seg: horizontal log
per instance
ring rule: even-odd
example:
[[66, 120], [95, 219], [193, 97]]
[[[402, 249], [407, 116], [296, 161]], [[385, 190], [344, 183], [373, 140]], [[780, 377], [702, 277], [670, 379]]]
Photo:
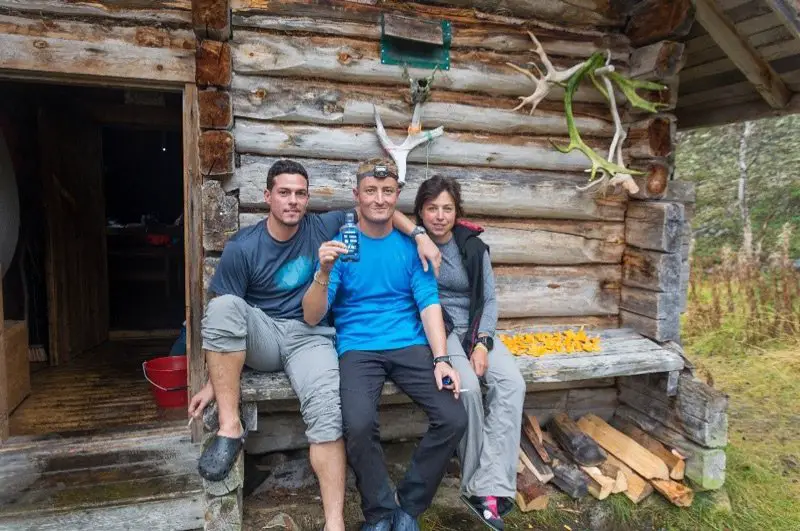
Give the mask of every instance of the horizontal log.
[[83, 0], [79, 3], [72, 0], [0, 0], [0, 10], [22, 14], [32, 14], [37, 16], [76, 17], [94, 17], [106, 19], [113, 19], [145, 25], [150, 24], [166, 24], [189, 28], [191, 27], [191, 0], [157, 0], [145, 2], [130, 1], [125, 3], [118, 0]]
[[[410, 124], [413, 108], [409, 101], [408, 87], [384, 87], [312, 81], [304, 81], [301, 90], [294, 79], [236, 75], [231, 86], [236, 116], [261, 120], [309, 123], [323, 125], [366, 125], [373, 127], [375, 123], [373, 105], [379, 111], [384, 127], [405, 128]], [[562, 102], [544, 102], [534, 115], [513, 110], [519, 101], [512, 98], [501, 98], [437, 90], [433, 92], [423, 108], [422, 121], [426, 129], [442, 126], [448, 131], [473, 131], [499, 134], [568, 135]], [[611, 137], [614, 131], [607, 107], [576, 103], [576, 124], [584, 135], [598, 137]]]
[[[423, 164], [411, 164], [408, 168], [406, 184], [399, 198], [398, 208], [405, 213], [413, 212], [413, 203], [419, 184], [428, 176], [438, 174], [458, 179], [462, 187], [462, 198], [467, 214], [471, 216], [490, 216], [524, 218], [547, 218], [593, 220], [624, 220], [624, 206], [619, 197], [598, 198], [578, 191], [575, 187], [585, 182], [585, 175], [527, 171], [438, 166], [427, 167]], [[320, 211], [354, 207], [353, 192], [357, 163], [341, 161], [301, 159], [310, 176], [310, 209]], [[235, 170], [233, 178], [225, 181], [225, 190], [238, 189], [241, 203], [246, 208], [266, 209], [263, 196], [268, 169], [279, 158], [242, 155], [240, 167]], [[242, 140], [237, 136], [237, 143]]]
[[648, 251], [627, 247], [623, 256], [623, 285], [655, 291], [674, 292], [680, 290], [681, 268], [681, 258], [680, 253], [661, 253], [654, 251]]
[[192, 12], [193, 20], [193, 25], [196, 35], [202, 39], [211, 39], [219, 41], [224, 41], [228, 40], [231, 34], [231, 19], [230, 0], [192, 0], [193, 6]]
[[198, 92], [199, 116], [200, 127], [204, 129], [228, 129], [232, 127], [233, 123], [233, 110], [231, 98], [231, 94], [226, 91], [212, 90], [207, 90]]
[[[285, 11], [285, 5], [273, 8], [274, 2], [266, 5], [264, 11], [236, 10], [233, 16], [233, 25], [237, 28], [248, 28], [286, 32], [288, 31], [364, 39], [379, 40], [381, 36], [379, 9], [369, 13], [358, 13], [351, 10], [335, 10], [329, 5], [305, 5], [302, 14], [267, 14], [271, 9]], [[531, 51], [532, 46], [531, 40], [526, 31], [519, 27], [492, 25], [476, 22], [451, 21], [451, 49], [475, 48], [507, 53]], [[595, 52], [611, 49], [613, 62], [628, 62], [627, 41], [611, 34], [591, 38], [581, 37], [554, 29], [532, 28], [549, 57], [572, 57], [584, 59]], [[382, 5], [383, 13], [389, 13]]]
[[196, 60], [196, 83], [200, 86], [206, 87], [206, 86], [229, 87], [232, 77], [232, 67], [231, 50], [230, 46], [227, 42], [223, 42], [210, 40], [202, 40], [197, 47]]
[[101, 77], [144, 82], [154, 85], [171, 86], [193, 82], [195, 78], [195, 40], [191, 30], [159, 28], [147, 26], [129, 27], [65, 20], [43, 22], [38, 16], [32, 19], [0, 14], [0, 64], [4, 70], [25, 72], [38, 75]]
[[669, 341], [680, 341], [680, 313], [676, 313], [661, 319], [655, 319], [641, 315], [622, 309], [620, 312], [620, 322], [622, 326], [634, 329], [639, 333], [647, 337], [660, 342]]
[[[633, 194], [629, 194], [629, 198], [641, 200], [652, 200], [663, 199], [666, 195], [669, 184], [669, 180], [673, 170], [672, 166], [665, 161], [659, 160], [654, 160], [649, 162], [645, 175], [634, 175], [633, 178], [639, 188], [637, 192]], [[638, 168], [635, 162], [629, 165], [634, 169], [638, 169], [642, 170], [642, 168]]]
[[578, 328], [582, 326], [588, 330], [592, 329], [597, 330], [619, 328], [619, 321], [617, 315], [606, 316], [580, 316], [558, 317], [535, 317], [511, 319], [498, 319], [497, 330], [507, 330], [511, 331], [525, 329], [534, 329], [538, 328], [547, 329], [552, 329], [555, 327], [567, 328], [566, 327]]
[[692, 204], [696, 202], [696, 187], [695, 183], [676, 179], [669, 182], [667, 188], [667, 192], [663, 199], [666, 201], [671, 201], [680, 203], [684, 203], [684, 220], [690, 220], [693, 214], [689, 212], [689, 207], [686, 203]]
[[216, 131], [202, 131], [199, 141], [200, 169], [201, 173], [204, 177], [224, 177], [232, 174], [234, 170], [234, 137], [229, 131]]
[[226, 195], [218, 181], [208, 180], [202, 185], [203, 237], [203, 248], [207, 251], [222, 251], [225, 243], [239, 228], [238, 209], [238, 200], [234, 197]]
[[677, 449], [686, 459], [685, 477], [690, 480], [693, 486], [700, 490], [715, 490], [723, 486], [725, 480], [726, 454], [724, 449], [707, 449], [689, 440], [683, 435], [666, 427], [653, 419], [628, 406], [620, 405], [612, 421], [612, 425], [619, 426], [619, 422], [630, 422], [662, 442], [669, 447]]
[[651, 397], [629, 387], [622, 386], [620, 390], [619, 401], [645, 414], [669, 428], [684, 434], [687, 438], [707, 448], [716, 448], [725, 446], [728, 440], [727, 435], [728, 428], [727, 415], [724, 411], [712, 417], [708, 420], [704, 420], [688, 413], [685, 409], [674, 407], [674, 405]]
[[[369, 85], [409, 86], [396, 65], [382, 65], [378, 43], [345, 38], [304, 37], [237, 30], [233, 39], [233, 62], [235, 74], [324, 79]], [[436, 75], [432, 88], [442, 88], [462, 92], [479, 92], [493, 95], [526, 96], [533, 92], [535, 85], [528, 77], [508, 66], [507, 61], [525, 67], [529, 57], [476, 51], [450, 51], [450, 70]], [[602, 102], [604, 97], [593, 87], [582, 86], [575, 94], [574, 101]], [[563, 99], [564, 90], [557, 86], [548, 94], [548, 99], [558, 101]], [[410, 68], [408, 73], [415, 77], [431, 75], [429, 70]], [[564, 61], [554, 60], [554, 65], [562, 68], [574, 65], [575, 59]]]
[[629, 75], [634, 78], [650, 80], [661, 80], [678, 74], [685, 63], [685, 43], [664, 40], [650, 45], [635, 49], [631, 54]]
[[[494, 12], [497, 8], [496, 2], [488, 1], [452, 0], [422, 0], [418, 2], [407, 2], [400, 0], [390, 0], [382, 2], [377, 7], [373, 1], [352, 1], [332, 0], [323, 2], [318, 0], [291, 0], [279, 2], [271, 2], [264, 0], [232, 0], [232, 6], [235, 12], [249, 11], [276, 14], [290, 14], [305, 15], [318, 13], [320, 4], [336, 11], [336, 19], [349, 20], [359, 16], [358, 20], [371, 20], [369, 17], [384, 10], [396, 11], [418, 16], [435, 17], [461, 22], [472, 22], [480, 20], [481, 11]], [[624, 21], [610, 10], [607, 4], [583, 7], [577, 7], [569, 2], [558, 0], [533, 5], [525, 0], [504, 1], [503, 11], [512, 17], [523, 19], [536, 19], [529, 22], [538, 26], [552, 27], [540, 21], [550, 21], [567, 26], [575, 26], [582, 28], [593, 25], [621, 25]], [[592, 35], [592, 30], [584, 30], [583, 34]], [[287, 4], [282, 6], [272, 4]]]
[[674, 117], [668, 115], [660, 114], [631, 124], [628, 129], [628, 134], [625, 145], [628, 156], [634, 159], [661, 158], [669, 156], [673, 152], [676, 142], [676, 125]]
[[626, 424], [623, 428], [618, 428], [622, 432], [633, 439], [667, 464], [670, 471], [670, 479], [678, 481], [683, 480], [685, 473], [685, 459], [676, 452], [670, 450], [660, 442], [636, 426]]
[[618, 306], [621, 272], [619, 266], [601, 266], [558, 267], [536, 266], [531, 267], [511, 266], [500, 266], [495, 268], [495, 280], [500, 317], [563, 316], [613, 314], [618, 313]]
[[653, 399], [669, 404], [682, 416], [691, 416], [708, 423], [719, 423], [727, 411], [728, 399], [727, 395], [686, 374], [681, 375], [678, 379], [677, 388], [677, 393], [674, 398], [669, 396], [666, 391], [668, 376], [664, 374], [650, 374], [646, 375], [628, 376], [619, 378], [619, 385], [630, 388]]
[[691, 29], [694, 18], [694, 9], [692, 0], [647, 0], [638, 3], [631, 12], [624, 32], [631, 40], [633, 46], [642, 46], [666, 39], [678, 39], [687, 35]]
[[641, 315], [655, 319], [667, 319], [672, 315], [680, 313], [680, 291], [660, 292], [625, 286], [623, 286], [621, 292], [620, 308]]
[[[548, 138], [515, 136], [481, 135], [470, 133], [446, 133], [431, 142], [412, 151], [407, 158], [409, 162], [502, 168], [515, 168], [573, 172], [583, 171], [591, 165], [586, 157], [578, 150], [565, 154], [555, 149]], [[235, 121], [234, 130], [238, 152], [243, 153], [290, 157], [330, 158], [357, 161], [386, 156], [373, 127], [331, 127], [281, 124], [243, 119]], [[399, 146], [408, 134], [391, 129], [388, 136]], [[607, 150], [606, 143], [590, 142], [599, 154]]]
[[626, 214], [626, 244], [640, 248], [670, 253], [679, 252], [684, 220], [683, 205], [679, 203], [665, 202], [652, 202], [634, 201], [629, 204]]

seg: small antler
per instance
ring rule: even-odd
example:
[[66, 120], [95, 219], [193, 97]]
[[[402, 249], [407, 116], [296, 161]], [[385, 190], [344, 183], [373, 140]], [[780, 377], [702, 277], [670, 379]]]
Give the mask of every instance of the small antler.
[[545, 70], [544, 74], [536, 63], [528, 63], [536, 69], [539, 76], [512, 63], [505, 63], [509, 66], [522, 73], [536, 83], [536, 87], [533, 93], [526, 97], [518, 97], [523, 101], [512, 110], [516, 111], [529, 104], [532, 106], [529, 114], [533, 114], [539, 104], [547, 95], [550, 91], [553, 84], [560, 84], [566, 82], [572, 75], [583, 67], [585, 63], [580, 63], [566, 70], [557, 70], [550, 60], [540, 42], [532, 32], [527, 31], [535, 46], [534, 51], [538, 56]]
[[373, 106], [376, 125], [376, 130], [380, 143], [394, 161], [397, 167], [398, 173], [398, 182], [401, 187], [405, 184], [407, 162], [407, 158], [410, 152], [419, 145], [432, 140], [443, 135], [445, 129], [441, 126], [431, 131], [421, 131], [421, 102], [415, 105], [411, 124], [408, 129], [408, 135], [402, 144], [396, 145], [393, 143], [386, 132], [381, 120], [377, 107]]

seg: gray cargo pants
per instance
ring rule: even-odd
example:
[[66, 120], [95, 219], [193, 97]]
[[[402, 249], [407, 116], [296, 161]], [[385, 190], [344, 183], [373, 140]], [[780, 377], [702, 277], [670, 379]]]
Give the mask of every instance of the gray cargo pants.
[[317, 326], [312, 327], [301, 321], [292, 319], [272, 319], [261, 310], [248, 304], [242, 298], [231, 295], [221, 295], [209, 301], [202, 323], [203, 349], [223, 353], [246, 351], [245, 365], [255, 370], [266, 372], [285, 371], [300, 402], [301, 412], [306, 425], [306, 435], [310, 443], [320, 443], [336, 441], [342, 437], [342, 422], [339, 387], [339, 368], [338, 357], [332, 341], [335, 331], [332, 327]]
[[488, 388], [484, 403], [479, 380], [473, 369], [461, 344], [462, 335], [453, 333], [448, 336], [447, 349], [454, 367], [459, 372], [462, 388], [470, 390], [460, 395], [460, 400], [465, 406], [468, 416], [467, 430], [458, 447], [458, 454], [461, 464], [461, 491], [468, 496], [493, 496], [514, 498], [516, 490], [516, 473], [519, 454], [521, 423], [526, 386], [512, 355], [501, 341], [495, 340], [493, 349], [488, 356], [488, 369], [480, 380]]

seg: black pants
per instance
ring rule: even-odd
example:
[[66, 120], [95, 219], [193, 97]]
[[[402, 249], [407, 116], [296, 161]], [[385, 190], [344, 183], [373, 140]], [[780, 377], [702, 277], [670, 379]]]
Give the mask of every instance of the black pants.
[[426, 346], [413, 346], [407, 348], [377, 352], [349, 351], [340, 359], [341, 404], [348, 461], [355, 473], [362, 500], [362, 509], [366, 522], [375, 523], [392, 513], [396, 505], [380, 442], [377, 410], [382, 388], [387, 377], [396, 383], [429, 417], [429, 429], [416, 449], [404, 478], [397, 488], [398, 499], [404, 511], [415, 517], [428, 508], [467, 425], [466, 409], [449, 390], [438, 391], [433, 373], [431, 350]]

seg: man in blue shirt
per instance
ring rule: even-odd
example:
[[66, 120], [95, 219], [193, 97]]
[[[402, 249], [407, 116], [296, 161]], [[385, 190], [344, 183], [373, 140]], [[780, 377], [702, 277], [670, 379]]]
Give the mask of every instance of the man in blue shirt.
[[[217, 399], [220, 429], [201, 455], [198, 466], [200, 476], [216, 482], [227, 475], [242, 445], [246, 430], [239, 419], [240, 377], [244, 365], [259, 371], [285, 371], [299, 400], [310, 448], [310, 461], [319, 480], [327, 531], [345, 531], [343, 512], [346, 464], [340, 408], [338, 362], [332, 339], [335, 331], [329, 326], [307, 326], [303, 319], [302, 298], [312, 278], [320, 245], [334, 237], [345, 222], [345, 212], [338, 211], [321, 214], [306, 214], [309, 198], [309, 178], [304, 166], [292, 160], [278, 160], [271, 166], [266, 179], [265, 201], [271, 207], [267, 219], [237, 232], [226, 244], [209, 289], [215, 297], [209, 301], [203, 320], [201, 333], [209, 372], [209, 383], [189, 401], [189, 414], [197, 418], [211, 399]], [[437, 254], [424, 249], [429, 237], [416, 235], [420, 245], [419, 257], [429, 256], [435, 268]], [[409, 235], [414, 228], [413, 223], [399, 213], [393, 221]]]
[[[304, 319], [311, 327], [320, 323], [330, 309], [336, 331], [340, 370], [340, 394], [347, 458], [356, 475], [366, 522], [361, 530], [396, 531], [419, 530], [415, 518], [428, 508], [466, 427], [467, 419], [464, 407], [458, 401], [460, 380], [446, 355], [446, 337], [436, 280], [432, 272], [421, 268], [412, 240], [393, 229], [392, 221], [399, 193], [396, 168], [389, 160], [363, 162], [359, 167], [354, 195], [358, 206], [360, 237], [360, 257], [358, 261], [336, 260], [348, 250], [340, 240], [323, 243], [319, 250], [319, 268], [303, 300]], [[393, 493], [380, 444], [377, 407], [386, 378], [391, 379], [425, 411], [429, 419], [429, 428], [419, 445], [403, 480]]]

